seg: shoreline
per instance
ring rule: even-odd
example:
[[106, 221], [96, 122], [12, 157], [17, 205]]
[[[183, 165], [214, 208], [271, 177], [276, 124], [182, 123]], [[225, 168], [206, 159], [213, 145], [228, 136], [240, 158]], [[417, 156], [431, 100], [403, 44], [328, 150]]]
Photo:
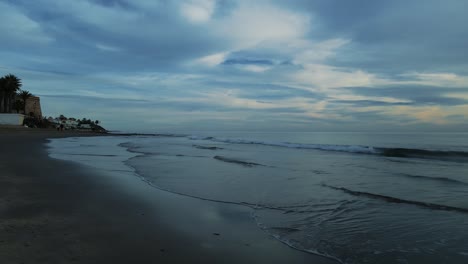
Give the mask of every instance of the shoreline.
[[113, 135], [99, 133], [26, 129], [15, 130], [0, 128], [0, 168], [2, 172], [0, 179], [0, 263], [7, 263], [201, 263], [338, 263], [327, 258], [295, 250], [275, 239], [259, 228], [250, 217], [251, 210], [242, 206], [203, 201], [163, 191], [150, 186], [137, 177], [128, 177], [128, 173], [108, 173], [72, 162], [53, 159], [48, 156], [45, 144], [47, 138], [85, 136], [100, 136]]

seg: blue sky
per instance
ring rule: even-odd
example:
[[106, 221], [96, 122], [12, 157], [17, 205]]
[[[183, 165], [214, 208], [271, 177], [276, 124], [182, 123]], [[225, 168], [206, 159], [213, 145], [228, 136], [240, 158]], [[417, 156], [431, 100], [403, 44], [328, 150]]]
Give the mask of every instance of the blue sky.
[[40, 96], [45, 115], [63, 115], [98, 119], [109, 129], [139, 131], [202, 130], [303, 131], [467, 131], [468, 127], [468, 23], [468, 2], [463, 0], [439, 0], [387, 1], [361, 0], [351, 1], [333, 0], [259, 1], [207, 0], [0, 0], [0, 74], [13, 73], [22, 79], [26, 90]]

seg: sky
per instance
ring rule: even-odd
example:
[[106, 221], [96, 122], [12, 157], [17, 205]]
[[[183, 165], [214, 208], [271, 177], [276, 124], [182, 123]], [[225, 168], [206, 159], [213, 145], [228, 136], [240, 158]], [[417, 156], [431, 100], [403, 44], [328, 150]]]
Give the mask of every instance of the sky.
[[386, 1], [364, 0], [347, 1], [343, 0], [173, 0], [0, 0], [0, 75], [11, 73], [22, 79], [24, 89], [40, 97], [44, 115], [98, 119], [107, 129], [124, 131], [233, 130], [260, 131], [379, 131], [468, 132], [468, 15], [468, 0], [398, 0]]

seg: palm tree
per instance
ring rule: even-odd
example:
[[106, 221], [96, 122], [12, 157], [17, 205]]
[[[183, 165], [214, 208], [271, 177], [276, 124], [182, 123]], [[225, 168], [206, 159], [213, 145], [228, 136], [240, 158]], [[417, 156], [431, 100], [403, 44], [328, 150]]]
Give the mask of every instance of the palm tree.
[[4, 105], [4, 101], [6, 90], [5, 83], [5, 79], [6, 78], [2, 77], [0, 79], [0, 113], [4, 113], [5, 112]]
[[15, 95], [22, 85], [21, 80], [17, 77], [11, 74], [9, 74], [1, 78], [0, 87], [1, 85], [3, 104], [3, 112], [8, 113], [10, 113], [12, 109]]
[[24, 113], [26, 116], [26, 111], [27, 99], [31, 97], [33, 95], [28, 91], [24, 90], [17, 94], [19, 95], [18, 96], [23, 100], [23, 107]]
[[24, 102], [20, 100], [16, 100], [13, 105], [13, 107], [16, 111], [18, 114], [20, 110], [24, 109], [25, 105], [24, 107]]

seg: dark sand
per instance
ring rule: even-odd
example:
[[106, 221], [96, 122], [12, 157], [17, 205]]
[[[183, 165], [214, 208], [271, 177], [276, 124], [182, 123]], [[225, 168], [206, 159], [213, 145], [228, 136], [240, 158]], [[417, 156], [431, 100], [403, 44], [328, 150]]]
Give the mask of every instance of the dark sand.
[[239, 206], [203, 201], [158, 190], [148, 185], [135, 176], [117, 173], [110, 174], [73, 163], [49, 158], [45, 146], [46, 138], [91, 135], [87, 133], [62, 132], [33, 129], [19, 129], [0, 127], [0, 264], [34, 263], [238, 263], [336, 263], [325, 258], [291, 249], [259, 229], [250, 217], [250, 209]]

